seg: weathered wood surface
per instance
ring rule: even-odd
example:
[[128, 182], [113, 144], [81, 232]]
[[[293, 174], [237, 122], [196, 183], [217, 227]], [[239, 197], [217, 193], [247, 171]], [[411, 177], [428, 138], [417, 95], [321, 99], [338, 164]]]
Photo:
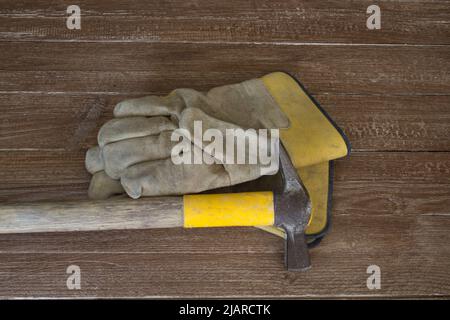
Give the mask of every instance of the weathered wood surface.
[[[356, 214], [355, 211], [366, 214], [385, 214], [409, 212], [415, 212], [423, 214], [449, 214], [450, 200], [450, 152], [422, 152], [418, 153], [404, 152], [365, 152], [352, 154], [349, 158], [336, 161], [333, 214]], [[77, 152], [66, 152], [60, 151], [48, 152], [38, 151], [27, 151], [2, 152], [0, 178], [3, 184], [0, 188], [0, 201], [12, 203], [18, 202], [60, 200], [83, 199], [87, 198], [87, 189], [90, 177], [84, 168], [84, 154]]]
[[[311, 251], [313, 267], [308, 273], [289, 273], [284, 270], [282, 239], [259, 230], [246, 228], [189, 230], [178, 229], [133, 231], [0, 236], [0, 283], [9, 283], [1, 287], [0, 296], [83, 297], [256, 297], [375, 297], [448, 297], [450, 288], [449, 232], [450, 222], [449, 216], [387, 215], [382, 216], [350, 215], [337, 215], [334, 220], [333, 231], [320, 246]], [[369, 291], [366, 286], [366, 267], [373, 264], [380, 265], [382, 272], [382, 290]], [[66, 290], [66, 268], [73, 263], [81, 268], [81, 290]]]
[[[353, 150], [362, 151], [450, 151], [450, 95], [405, 96], [320, 94], [315, 96], [322, 106], [346, 133], [352, 144]], [[87, 94], [9, 93], [0, 95], [0, 133], [0, 150], [40, 149], [49, 150], [80, 150], [96, 144], [96, 137], [99, 127], [112, 117], [112, 110], [117, 102], [137, 95]]]
[[[124, 98], [148, 94], [165, 94], [177, 87], [190, 87], [201, 90], [258, 76], [277, 70], [288, 71], [301, 80], [348, 135], [356, 151], [349, 158], [336, 161], [332, 231], [319, 246], [312, 251], [313, 270], [303, 274], [285, 272], [283, 264], [283, 243], [281, 239], [253, 228], [221, 228], [192, 230], [172, 229], [0, 235], [0, 297], [254, 297], [450, 297], [450, 129], [450, 14], [448, 1], [400, 0], [378, 2], [382, 10], [382, 30], [368, 31], [365, 25], [367, 7], [373, 1], [243, 1], [148, 1], [92, 0], [79, 1], [82, 11], [82, 31], [70, 31], [65, 28], [66, 7], [71, 3], [47, 0], [0, 1], [0, 203], [18, 204], [31, 201], [85, 200], [89, 177], [84, 168], [84, 152], [95, 140], [96, 130], [110, 117], [113, 105]], [[66, 268], [71, 264], [80, 265], [82, 273], [82, 291], [71, 291], [66, 288]], [[372, 264], [380, 265], [382, 272], [382, 290], [368, 290], [366, 268]]]
[[448, 95], [450, 91], [450, 46], [427, 46], [423, 47], [387, 46], [375, 47], [342, 45], [314, 46], [307, 45], [291, 46], [224, 44], [119, 43], [5, 42], [0, 42], [2, 57], [0, 61], [0, 91], [39, 92], [67, 92], [120, 93], [124, 94], [167, 93], [175, 88], [186, 87], [202, 90], [221, 85], [241, 81], [275, 71], [288, 71], [304, 83], [312, 94], [330, 93], [343, 94], [420, 95]]
[[366, 0], [356, 2], [348, 0], [316, 1], [312, 0], [300, 1], [271, 0], [255, 1], [238, 0], [226, 1], [198, 1], [194, 0], [149, 2], [137, 1], [116, 0], [112, 1], [81, 0], [76, 3], [81, 7], [82, 21], [82, 32], [72, 32], [65, 27], [66, 9], [72, 2], [51, 0], [43, 1], [16, 1], [2, 0], [0, 4], [0, 39], [9, 40], [70, 40], [174, 42], [280, 42], [287, 43], [310, 42], [355, 43], [378, 44], [449, 44], [450, 26], [450, 13], [448, 1], [381, 0], [375, 3], [382, 9], [382, 31], [371, 31], [366, 28], [367, 8], [374, 1]]

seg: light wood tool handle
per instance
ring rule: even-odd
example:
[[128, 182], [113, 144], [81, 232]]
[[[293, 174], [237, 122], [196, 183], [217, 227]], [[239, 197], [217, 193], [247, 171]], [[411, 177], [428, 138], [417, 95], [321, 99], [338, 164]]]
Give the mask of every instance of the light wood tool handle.
[[52, 232], [108, 230], [121, 229], [139, 229], [185, 227], [263, 226], [274, 225], [274, 205], [272, 192], [245, 192], [240, 193], [186, 195], [182, 197], [145, 197], [135, 200], [123, 197], [99, 201], [87, 200], [59, 202], [41, 202], [0, 205], [0, 233]]
[[133, 200], [126, 198], [97, 201], [88, 200], [60, 202], [42, 202], [0, 205], [0, 233], [50, 232], [69, 231], [109, 230], [118, 229], [137, 229], [183, 227], [183, 197], [156, 197], [154, 198], [144, 198], [137, 200]]

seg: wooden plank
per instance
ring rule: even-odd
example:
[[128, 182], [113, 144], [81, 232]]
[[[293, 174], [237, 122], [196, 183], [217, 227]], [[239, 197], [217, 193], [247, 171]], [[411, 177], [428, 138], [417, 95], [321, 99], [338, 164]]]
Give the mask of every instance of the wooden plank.
[[[333, 197], [333, 214], [389, 215], [396, 214], [402, 215], [411, 212], [419, 212], [423, 214], [448, 214], [450, 206], [450, 185], [448, 178], [450, 171], [450, 158], [448, 152], [428, 153], [394, 153], [390, 152], [384, 153], [366, 152], [368, 153], [355, 153], [348, 158], [337, 161], [335, 172], [335, 183]], [[32, 151], [0, 152], [0, 178], [2, 182], [0, 189], [0, 201], [6, 203], [46, 200], [50, 201], [63, 200], [86, 199], [90, 176], [84, 168], [84, 154], [79, 152], [46, 152]]]
[[[450, 245], [449, 227], [450, 221], [449, 216], [336, 216], [332, 232], [320, 246], [311, 251], [313, 268], [305, 273], [288, 273], [283, 268], [283, 240], [255, 229], [230, 229], [218, 231], [186, 230], [169, 231], [167, 236], [161, 231], [140, 233], [138, 242], [128, 241], [127, 236], [136, 239], [136, 234], [115, 232], [111, 238], [108, 233], [96, 234], [86, 238], [86, 234], [64, 234], [59, 249], [54, 242], [57, 238], [49, 241], [43, 237], [39, 243], [41, 249], [33, 253], [15, 252], [0, 252], [0, 283], [9, 283], [0, 287], [0, 297], [238, 297], [362, 297], [448, 297], [450, 290]], [[66, 267], [75, 264], [81, 268], [81, 290], [66, 290]], [[374, 264], [381, 267], [381, 290], [367, 290], [367, 267]], [[46, 252], [47, 244], [51, 249]]]
[[449, 177], [450, 171], [450, 153], [446, 152], [355, 152], [348, 157], [339, 159], [335, 163], [335, 181], [344, 182], [350, 181], [367, 183], [388, 182], [394, 182], [408, 184], [432, 183], [441, 184], [450, 183]]
[[[322, 106], [341, 127], [347, 135], [352, 144], [353, 150], [380, 151], [450, 151], [450, 96], [381, 96], [365, 95], [351, 96], [331, 94], [315, 96]], [[123, 100], [137, 95], [59, 94], [55, 95], [43, 94], [0, 94], [0, 130], [2, 134], [0, 138], [0, 150], [17, 149], [53, 149], [80, 150], [96, 144], [96, 136], [100, 126], [112, 117], [112, 110], [116, 103]]]
[[448, 1], [437, 1], [378, 1], [382, 14], [382, 30], [367, 30], [366, 23], [367, 15], [366, 8], [374, 3], [369, 0], [360, 1], [356, 4], [351, 0], [303, 1], [266, 0], [255, 2], [242, 0], [222, 1], [196, 1], [192, 0], [160, 1], [149, 3], [142, 1], [134, 1], [132, 5], [122, 0], [107, 1], [81, 0], [77, 2], [82, 11], [82, 29], [74, 31], [67, 29], [65, 20], [67, 16], [66, 9], [70, 3], [52, 0], [42, 1], [14, 1], [2, 0], [0, 7], [0, 39], [11, 40], [67, 40], [162, 41], [235, 42], [285, 42], [289, 43], [310, 42], [355, 43], [430, 44], [449, 44], [450, 35]]
[[167, 93], [175, 88], [186, 87], [202, 90], [229, 83], [233, 83], [281, 70], [289, 71], [304, 83], [313, 94], [333, 93], [342, 94], [421, 95], [447, 95], [450, 89], [450, 47], [400, 47], [380, 46], [376, 47], [335, 45], [325, 46], [312, 46], [308, 45], [290, 46], [225, 44], [189, 44], [145, 43], [94, 43], [0, 42], [0, 49], [3, 55], [0, 61], [0, 91], [41, 92], [80, 92], [141, 94], [155, 92]]
[[112, 110], [116, 103], [129, 97], [109, 95], [111, 96], [89, 94], [85, 95], [62, 94], [58, 95], [38, 94], [0, 94], [0, 108], [3, 112], [0, 116], [0, 130], [3, 134], [0, 138], [0, 149], [55, 149], [78, 150], [96, 144], [96, 136], [101, 125], [112, 118]]
[[79, 152], [76, 153], [52, 152], [40, 151], [30, 151], [14, 152], [8, 151], [0, 152], [0, 173], [5, 179], [1, 192], [0, 201], [5, 202], [70, 199], [75, 199], [86, 198], [90, 176], [84, 167], [84, 154]]
[[[353, 1], [262, 1], [257, 3], [241, 0], [221, 1], [170, 0], [152, 5], [144, 1], [94, 0], [82, 0], [82, 31], [70, 31], [65, 28], [66, 3], [54, 0], [40, 1], [0, 1], [0, 111], [0, 180], [0, 199], [2, 203], [47, 200], [85, 199], [90, 176], [84, 169], [84, 150], [95, 142], [96, 130], [109, 118], [113, 105], [125, 97], [148, 94], [165, 94], [176, 87], [191, 87], [201, 90], [224, 84], [237, 82], [278, 70], [289, 71], [300, 79], [348, 134], [356, 151], [350, 158], [336, 161], [332, 232], [312, 254], [313, 269], [305, 274], [286, 273], [283, 266], [283, 241], [253, 228], [186, 230], [179, 229], [0, 235], [0, 285], [0, 297], [52, 296], [119, 297], [239, 297], [450, 297], [450, 180], [449, 133], [450, 46], [450, 14], [447, 1], [381, 0], [382, 30], [366, 31], [366, 8], [373, 2], [364, 0], [356, 5]], [[71, 264], [80, 265], [82, 272], [82, 291], [69, 291], [66, 287], [66, 267]], [[382, 273], [382, 290], [372, 292], [366, 288], [366, 267], [372, 264], [380, 265]]]
[[450, 129], [450, 96], [398, 96], [378, 95], [340, 96], [330, 95], [317, 95], [317, 99], [322, 106], [336, 123], [342, 128], [349, 139], [354, 150], [363, 151], [449, 151], [450, 139], [448, 133]]
[[[189, 229], [177, 228], [142, 230], [119, 230], [88, 232], [63, 232], [16, 234], [0, 234], [0, 253], [68, 253], [72, 252], [83, 253], [161, 253], [185, 253], [204, 254], [210, 252], [234, 253], [269, 252], [275, 253], [283, 251], [277, 238], [267, 237], [265, 232], [261, 232], [255, 228], [238, 227], [236, 228], [207, 228]], [[239, 234], [240, 244], [235, 244]]]
[[[408, 183], [439, 183], [444, 184], [449, 182], [448, 177], [450, 170], [450, 158], [448, 152], [423, 152], [419, 153], [401, 152], [357, 152], [346, 158], [341, 159], [336, 162], [335, 175], [335, 180], [340, 182], [351, 181], [357, 182], [396, 181], [400, 182], [404, 180]], [[21, 151], [14, 151], [0, 152], [0, 166], [5, 169], [0, 172], [0, 179], [5, 187], [3, 190], [16, 187], [24, 187], [28, 185], [41, 186], [59, 185], [64, 183], [77, 185], [86, 183], [90, 176], [84, 168], [84, 152], [56, 151], [44, 151], [40, 150], [32, 151], [25, 150]]]

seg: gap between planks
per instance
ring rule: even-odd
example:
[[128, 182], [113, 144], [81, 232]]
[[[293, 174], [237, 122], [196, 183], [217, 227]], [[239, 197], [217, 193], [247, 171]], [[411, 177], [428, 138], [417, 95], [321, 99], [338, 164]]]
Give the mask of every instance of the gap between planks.
[[94, 40], [78, 39], [19, 39], [16, 38], [12, 39], [0, 39], [0, 42], [8, 43], [9, 42], [23, 42], [40, 43], [44, 42], [51, 43], [142, 43], [179, 44], [230, 45], [241, 45], [246, 46], [250, 45], [275, 46], [342, 46], [365, 47], [450, 47], [450, 44], [422, 44], [400, 43], [346, 43], [324, 42], [305, 42], [263, 41], [202, 41], [180, 40], [176, 41], [172, 40], [146, 39], [135, 39], [131, 40], [121, 39], [98, 39]]
[[[132, 96], [147, 95], [165, 95], [168, 93], [166, 92], [144, 91], [140, 92], [114, 91], [4, 91], [0, 90], [0, 95], [13, 95], [17, 94], [22, 95], [39, 95], [50, 96], [55, 95], [78, 96], [92, 96], [100, 95], [105, 96], [128, 95]], [[437, 97], [450, 97], [450, 94], [440, 93], [401, 93], [395, 94], [388, 93], [384, 94], [376, 93], [347, 93], [325, 92], [321, 92], [319, 93], [312, 93], [312, 97], [329, 96], [333, 96], [366, 97]]]

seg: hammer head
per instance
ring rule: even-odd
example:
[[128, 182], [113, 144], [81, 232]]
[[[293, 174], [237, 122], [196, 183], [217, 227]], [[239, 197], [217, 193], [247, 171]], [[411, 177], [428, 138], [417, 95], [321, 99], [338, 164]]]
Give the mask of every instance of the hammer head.
[[283, 185], [280, 192], [275, 195], [275, 225], [285, 230], [287, 236], [285, 250], [285, 260], [286, 266], [289, 271], [301, 271], [311, 268], [307, 244], [305, 236], [305, 230], [309, 222], [311, 211], [311, 205], [308, 194], [299, 177], [284, 147], [280, 143], [280, 171], [283, 179]]

